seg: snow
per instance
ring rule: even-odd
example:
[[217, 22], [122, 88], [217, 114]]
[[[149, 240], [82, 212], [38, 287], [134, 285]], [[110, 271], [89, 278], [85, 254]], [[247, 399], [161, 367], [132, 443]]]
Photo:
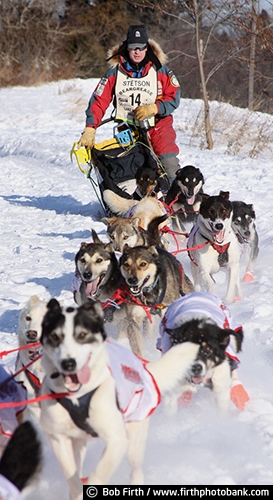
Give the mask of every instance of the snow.
[[[162, 404], [151, 418], [144, 464], [146, 485], [273, 485], [273, 336], [272, 327], [273, 279], [272, 227], [273, 200], [271, 190], [273, 182], [272, 155], [273, 119], [271, 115], [255, 113], [215, 102], [211, 102], [214, 148], [211, 152], [205, 148], [205, 140], [201, 125], [202, 101], [182, 99], [180, 107], [174, 114], [181, 166], [192, 164], [200, 168], [205, 178], [205, 192], [218, 195], [220, 189], [230, 192], [231, 199], [254, 204], [260, 243], [260, 252], [255, 270], [255, 282], [242, 284], [243, 299], [230, 306], [231, 313], [244, 328], [245, 337], [239, 375], [251, 399], [242, 413], [231, 404], [229, 413], [225, 419], [218, 417], [212, 395], [207, 389], [198, 390], [188, 408], [179, 410], [176, 416], [168, 416]], [[0, 222], [1, 245], [0, 250], [1, 281], [0, 298], [0, 351], [16, 348], [19, 312], [33, 293], [46, 300], [53, 296], [68, 304], [73, 304], [72, 285], [74, 270], [74, 257], [82, 241], [91, 241], [91, 227], [106, 241], [105, 225], [99, 220], [104, 214], [88, 179], [70, 159], [69, 154], [73, 143], [79, 139], [85, 120], [84, 111], [97, 80], [80, 80], [76, 79], [35, 87], [15, 87], [0, 90], [1, 104], [0, 127], [0, 167], [1, 171], [0, 204], [1, 217]], [[34, 492], [24, 492], [27, 500], [68, 499], [68, 490], [64, 477], [48, 444], [44, 438], [44, 467], [39, 484]], [[87, 474], [94, 466], [102, 449], [102, 443], [96, 439], [89, 447], [83, 470]], [[129, 468], [125, 460], [111, 478], [111, 485], [129, 484]], [[98, 129], [97, 141], [112, 137], [112, 123]], [[225, 275], [220, 272], [216, 277], [218, 294], [223, 298], [226, 284]], [[155, 347], [156, 332], [154, 342], [147, 345], [147, 354], [151, 359], [158, 356]], [[178, 257], [189, 275], [189, 261], [186, 253], [179, 253]], [[5, 364], [13, 370], [15, 357], [14, 353], [2, 358]]]

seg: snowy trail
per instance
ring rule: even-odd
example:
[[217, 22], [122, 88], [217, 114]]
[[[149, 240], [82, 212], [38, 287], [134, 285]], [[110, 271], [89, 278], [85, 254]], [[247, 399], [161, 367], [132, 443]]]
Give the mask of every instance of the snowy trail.
[[[273, 342], [272, 319], [273, 290], [272, 223], [273, 203], [271, 188], [273, 182], [272, 155], [268, 147], [255, 159], [228, 155], [220, 140], [213, 151], [190, 147], [190, 126], [198, 112], [201, 102], [183, 100], [175, 118], [181, 165], [193, 164], [201, 169], [205, 178], [205, 192], [217, 195], [220, 189], [230, 191], [232, 200], [240, 199], [255, 206], [260, 243], [260, 252], [255, 272], [256, 281], [242, 285], [244, 298], [230, 307], [232, 314], [244, 325], [245, 338], [239, 371], [240, 377], [249, 393], [251, 399], [243, 413], [231, 405], [229, 415], [224, 420], [217, 416], [212, 395], [207, 389], [199, 390], [188, 409], [180, 409], [175, 417], [167, 416], [163, 405], [152, 415], [144, 464], [146, 484], [157, 485], [164, 483], [171, 485], [273, 485]], [[0, 350], [13, 349], [17, 342], [16, 335], [20, 310], [31, 295], [36, 294], [44, 300], [54, 296], [67, 304], [73, 303], [72, 284], [74, 269], [74, 257], [82, 241], [91, 241], [91, 228], [95, 229], [103, 240], [107, 241], [105, 226], [100, 220], [103, 213], [89, 182], [75, 164], [70, 163], [69, 153], [73, 143], [78, 139], [84, 125], [84, 112], [91, 92], [96, 82], [75, 80], [30, 88], [19, 87], [1, 90], [0, 143], [0, 209], [1, 213], [0, 224], [1, 243], [0, 250]], [[28, 500], [60, 500], [68, 500], [68, 490], [63, 476], [49, 447], [45, 444], [45, 463], [40, 483], [35, 492], [24, 494]], [[90, 444], [84, 467], [86, 476], [93, 467], [103, 446], [99, 441]], [[129, 484], [129, 469], [125, 460], [112, 477], [111, 484]], [[112, 136], [112, 124], [98, 130], [98, 140]], [[217, 280], [218, 294], [224, 296], [225, 274], [218, 273]], [[155, 358], [155, 342], [146, 343], [146, 357]], [[180, 253], [179, 258], [189, 275], [189, 261], [186, 253]], [[15, 355], [2, 359], [9, 367], [13, 367]], [[243, 110], [233, 109], [237, 121]], [[261, 114], [255, 114], [256, 123], [265, 117]], [[228, 113], [232, 113], [233, 107], [227, 106]]]

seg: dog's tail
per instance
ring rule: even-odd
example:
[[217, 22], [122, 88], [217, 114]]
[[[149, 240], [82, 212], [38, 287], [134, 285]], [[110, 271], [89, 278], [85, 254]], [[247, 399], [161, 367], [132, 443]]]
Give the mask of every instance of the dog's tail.
[[38, 433], [30, 421], [27, 421], [18, 426], [6, 447], [0, 461], [0, 474], [3, 476], [16, 486], [21, 492], [41, 469], [42, 465], [42, 452], [41, 443], [38, 437]]
[[173, 390], [185, 377], [189, 369], [195, 360], [199, 349], [199, 345], [190, 342], [186, 342], [172, 347], [157, 360], [149, 363], [146, 366], [149, 372], [151, 373], [155, 380], [161, 393], [167, 392]]
[[153, 244], [160, 247], [163, 246], [161, 240], [159, 232], [159, 226], [168, 219], [168, 215], [164, 213], [164, 215], [159, 216], [152, 219], [149, 223], [147, 227], [147, 231], [150, 236], [152, 241], [154, 241], [154, 243]]
[[137, 200], [133, 200], [124, 198], [120, 196], [112, 191], [108, 189], [106, 189], [103, 193], [103, 197], [106, 204], [114, 214], [122, 216], [126, 216], [126, 215], [138, 202]]

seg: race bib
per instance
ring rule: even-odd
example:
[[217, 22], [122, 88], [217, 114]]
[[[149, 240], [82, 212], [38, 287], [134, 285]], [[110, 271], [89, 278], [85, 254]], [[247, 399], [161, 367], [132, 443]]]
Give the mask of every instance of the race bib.
[[144, 77], [138, 78], [134, 78], [129, 76], [118, 69], [116, 85], [116, 120], [123, 120], [135, 122], [133, 110], [141, 105], [150, 104], [155, 102], [157, 97], [157, 73], [153, 67], [149, 70], [149, 74]]

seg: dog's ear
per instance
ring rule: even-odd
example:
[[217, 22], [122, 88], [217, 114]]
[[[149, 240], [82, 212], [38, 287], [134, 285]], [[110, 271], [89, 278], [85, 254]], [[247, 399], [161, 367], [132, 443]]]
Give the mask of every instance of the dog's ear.
[[244, 337], [242, 328], [240, 328], [236, 330], [231, 330], [230, 332], [232, 344], [236, 352], [239, 353], [242, 349], [243, 337]]
[[34, 295], [30, 297], [28, 302], [29, 302], [30, 305], [39, 303], [40, 301], [39, 297], [36, 295]]
[[253, 219], [257, 218], [256, 217], [256, 216], [253, 204], [248, 204], [247, 206], [250, 211], [250, 214]]
[[101, 303], [100, 302], [96, 302], [88, 301], [78, 308], [86, 312], [87, 316], [86, 321], [87, 319], [87, 325], [91, 332], [95, 334], [100, 333], [105, 341], [107, 334], [106, 333], [104, 329], [104, 314]]
[[60, 303], [56, 300], [58, 299], [52, 298], [47, 304], [47, 309], [52, 312], [54, 312], [60, 309], [61, 309]]
[[230, 336], [233, 332], [233, 330], [221, 329], [218, 326], [217, 329], [219, 328], [219, 333], [217, 332], [219, 336], [219, 345], [225, 349], [226, 349], [230, 341]]
[[203, 175], [200, 169], [198, 167], [198, 170], [201, 180], [204, 185], [205, 181], [205, 180]]
[[134, 228], [138, 229], [140, 221], [141, 220], [140, 217], [135, 217], [131, 219], [131, 222]]
[[99, 318], [103, 319], [104, 316], [102, 306], [100, 302], [96, 302], [88, 301], [81, 306], [81, 308], [90, 313], [94, 318], [94, 314], [98, 316]]
[[103, 243], [98, 236], [96, 231], [93, 229], [91, 230], [92, 234], [93, 242], [96, 243]]
[[105, 244], [104, 245], [104, 249], [110, 253], [114, 253], [114, 250], [112, 242], [110, 242]]
[[229, 200], [230, 192], [228, 191], [220, 191], [219, 196], [220, 196], [224, 199]]
[[86, 248], [89, 244], [90, 243], [82, 242], [81, 243], [80, 249]]
[[210, 195], [205, 193], [200, 193], [202, 200], [203, 201], [205, 201], [210, 198]]
[[116, 217], [106, 218], [108, 217], [104, 217], [100, 219], [102, 222], [109, 226], [113, 224], [114, 224], [117, 219]]
[[55, 298], [51, 298], [47, 305], [47, 311], [45, 315], [44, 316], [42, 323], [42, 334], [40, 340], [40, 341], [43, 346], [44, 338], [46, 334], [46, 333], [50, 328], [51, 323], [52, 319], [59, 321], [63, 317], [62, 313], [62, 309], [60, 304]]
[[152, 254], [153, 256], [158, 257], [159, 254], [158, 253], [157, 249], [155, 245], [152, 245], [148, 247], [148, 249]]

